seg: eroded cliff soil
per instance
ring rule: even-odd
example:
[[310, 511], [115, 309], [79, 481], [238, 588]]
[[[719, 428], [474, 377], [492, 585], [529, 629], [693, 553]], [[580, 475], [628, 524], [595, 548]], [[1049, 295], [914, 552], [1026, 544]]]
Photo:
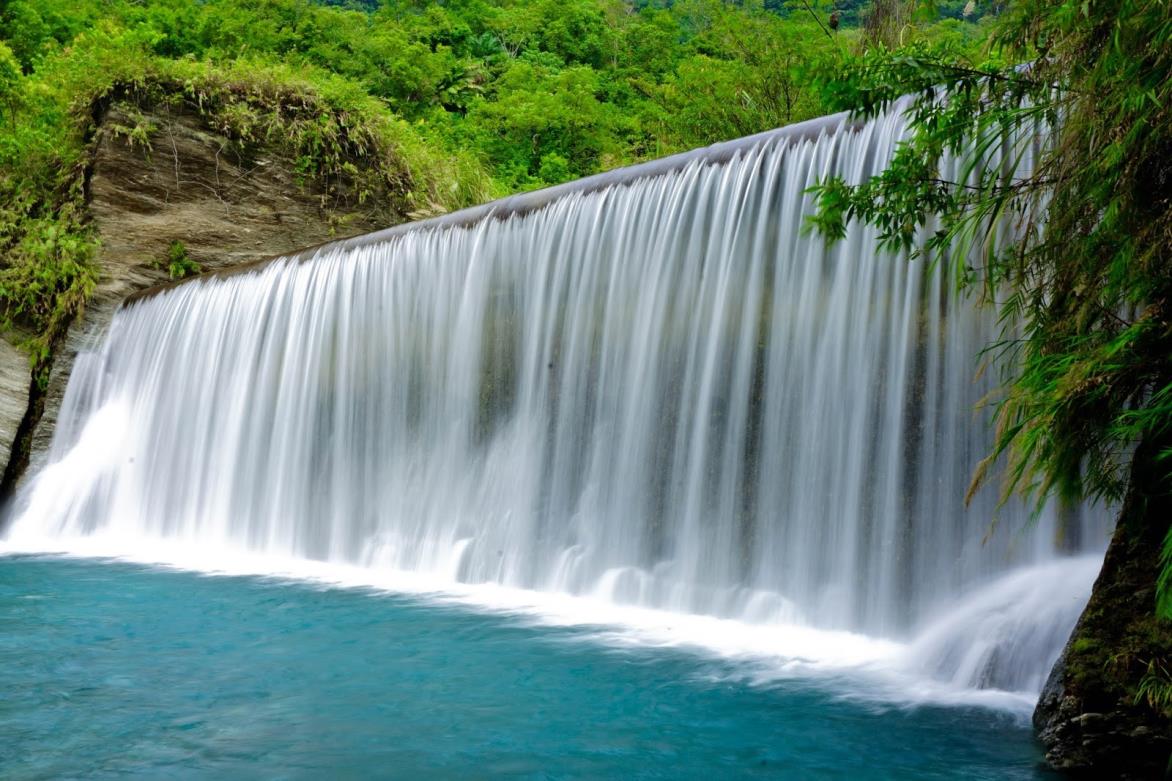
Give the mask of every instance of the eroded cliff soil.
[[221, 270], [337, 238], [387, 227], [404, 219], [387, 205], [392, 199], [370, 199], [361, 207], [343, 192], [323, 190], [297, 178], [295, 162], [265, 147], [245, 148], [210, 129], [195, 111], [171, 105], [153, 109], [117, 104], [101, 110], [92, 146], [88, 207], [100, 235], [100, 279], [93, 297], [55, 349], [47, 385], [32, 382], [28, 358], [6, 342], [0, 342], [0, 454], [7, 466], [3, 490], [9, 498], [23, 475], [45, 459], [64, 392], [78, 350], [95, 343], [123, 300], [135, 292], [170, 280], [169, 248], [181, 242], [187, 257], [205, 271]]

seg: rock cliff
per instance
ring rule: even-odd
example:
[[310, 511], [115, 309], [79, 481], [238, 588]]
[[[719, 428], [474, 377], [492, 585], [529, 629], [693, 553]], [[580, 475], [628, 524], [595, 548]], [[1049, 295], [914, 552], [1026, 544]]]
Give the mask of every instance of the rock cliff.
[[1143, 685], [1145, 678], [1155, 683], [1170, 683], [1163, 678], [1172, 655], [1172, 622], [1158, 617], [1154, 612], [1161, 545], [1172, 519], [1172, 487], [1162, 479], [1165, 473], [1157, 457], [1170, 443], [1145, 443], [1136, 451], [1129, 494], [1126, 498], [1101, 571], [1088, 604], [1043, 691], [1034, 714], [1034, 724], [1051, 766], [1081, 778], [1160, 779], [1172, 777], [1172, 716], [1167, 705], [1151, 701]]
[[[6, 341], [0, 341], [0, 456], [6, 464], [3, 492], [8, 499], [30, 464], [37, 465], [45, 458], [76, 352], [97, 340], [122, 301], [130, 294], [169, 280], [169, 249], [179, 241], [187, 258], [206, 272], [226, 269], [347, 235], [368, 232], [403, 220], [384, 200], [362, 206], [335, 191], [325, 192], [297, 178], [295, 162], [266, 147], [244, 148], [208, 127], [197, 111], [173, 103], [154, 108], [115, 103], [98, 109], [88, 186], [88, 209], [100, 237], [100, 278], [95, 294], [54, 350], [47, 384], [33, 382], [27, 357]], [[135, 128], [150, 128], [149, 133], [130, 133]]]

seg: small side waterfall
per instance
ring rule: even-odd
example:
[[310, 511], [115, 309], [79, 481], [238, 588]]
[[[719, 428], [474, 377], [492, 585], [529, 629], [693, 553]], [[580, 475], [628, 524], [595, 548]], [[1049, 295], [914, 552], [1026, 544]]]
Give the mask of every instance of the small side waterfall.
[[[857, 128], [838, 127], [811, 140], [768, 137], [719, 163], [697, 159], [674, 171], [562, 197], [529, 213], [402, 232], [379, 242], [321, 249], [309, 262], [279, 261], [249, 273], [181, 285], [122, 309], [99, 348], [78, 360], [48, 466], [25, 488], [10, 538], [61, 539], [88, 535], [196, 541], [240, 549], [599, 597], [614, 602], [763, 623], [798, 624], [906, 639], [933, 622], [915, 648], [925, 669], [967, 685], [1035, 689], [1068, 633], [1095, 572], [1085, 559], [1062, 559], [1056, 511], [1030, 525], [1024, 507], [997, 508], [993, 491], [963, 503], [972, 468], [991, 446], [990, 415], [977, 404], [997, 382], [994, 371], [977, 377], [978, 353], [997, 336], [994, 315], [959, 297], [942, 269], [876, 253], [874, 231], [857, 225], [832, 249], [802, 230], [812, 206], [804, 191], [833, 171], [857, 182], [883, 167], [904, 131], [895, 115]], [[1107, 535], [1102, 515], [1080, 510], [1064, 520], [1085, 551], [1102, 551]], [[1008, 611], [994, 649], [966, 655], [990, 616]], [[1058, 616], [1040, 635], [1029, 627], [1040, 614]], [[1020, 567], [1048, 575], [1023, 581]]]

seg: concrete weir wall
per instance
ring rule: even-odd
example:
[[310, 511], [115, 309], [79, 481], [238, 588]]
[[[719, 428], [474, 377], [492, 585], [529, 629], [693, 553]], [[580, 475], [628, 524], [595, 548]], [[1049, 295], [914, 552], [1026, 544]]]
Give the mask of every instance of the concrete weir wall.
[[[489, 219], [501, 219], [538, 210], [570, 193], [586, 193], [668, 173], [698, 160], [718, 164], [764, 141], [800, 142], [851, 124], [846, 114], [832, 115], [479, 205], [427, 220], [395, 224], [402, 216], [343, 206], [324, 211], [319, 196], [295, 183], [292, 162], [263, 150], [246, 160], [232, 158], [230, 140], [208, 129], [195, 114], [169, 109], [146, 115], [155, 129], [150, 148], [135, 146], [112, 129], [134, 121], [117, 105], [108, 110], [95, 136], [89, 208], [100, 237], [98, 290], [54, 354], [48, 387], [42, 391], [32, 386], [27, 357], [6, 342], [0, 342], [0, 453], [9, 474], [2, 491], [10, 498], [24, 473], [40, 465], [48, 451], [58, 411], [76, 354], [100, 336], [118, 307], [177, 285], [195, 283], [206, 277], [248, 272], [279, 258], [307, 260], [326, 247], [347, 247], [379, 242], [404, 232], [470, 225]], [[181, 241], [191, 259], [201, 264], [203, 274], [181, 280], [168, 280], [166, 257], [171, 243]], [[29, 434], [24, 442], [15, 441], [22, 424]], [[338, 231], [357, 234], [345, 239], [330, 240]]]
[[[469, 226], [491, 219], [502, 219], [539, 210], [571, 193], [586, 194], [614, 186], [663, 175], [678, 170], [695, 161], [717, 164], [727, 161], [736, 155], [761, 143], [782, 141], [792, 143], [811, 140], [842, 127], [852, 129], [856, 127], [847, 114], [841, 113], [810, 120], [734, 140], [723, 142], [631, 166], [621, 168], [535, 191], [521, 193], [433, 218], [407, 223], [290, 252], [277, 253], [253, 263], [235, 265], [215, 273], [219, 275], [248, 272], [265, 263], [281, 258], [308, 260], [322, 250], [348, 248], [378, 243], [408, 232]], [[148, 287], [128, 297], [126, 303], [154, 294], [178, 284], [197, 281], [199, 277]]]

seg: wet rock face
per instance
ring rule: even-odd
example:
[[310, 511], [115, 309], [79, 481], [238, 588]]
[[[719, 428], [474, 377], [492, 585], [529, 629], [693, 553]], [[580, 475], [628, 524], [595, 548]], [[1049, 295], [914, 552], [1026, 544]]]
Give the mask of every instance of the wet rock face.
[[[98, 296], [134, 291], [166, 279], [166, 258], [171, 242], [182, 241], [190, 258], [209, 272], [301, 248], [333, 238], [388, 227], [397, 217], [380, 204], [359, 207], [307, 188], [297, 180], [294, 162], [262, 148], [243, 152], [227, 138], [205, 129], [197, 116], [180, 109], [133, 118], [117, 106], [109, 111], [98, 133], [90, 190], [90, 211], [102, 237], [101, 264], [105, 273]], [[137, 124], [153, 127], [149, 148], [130, 142], [125, 134], [116, 130]]]
[[[382, 203], [361, 206], [306, 186], [296, 178], [294, 162], [264, 148], [241, 150], [226, 137], [211, 131], [195, 112], [174, 106], [143, 113], [116, 105], [107, 110], [95, 134], [88, 208], [100, 235], [100, 279], [93, 298], [55, 351], [49, 382], [41, 400], [29, 400], [29, 363], [23, 355], [10, 356], [0, 347], [0, 453], [5, 463], [24, 454], [12, 451], [12, 436], [23, 418], [31, 436], [28, 449], [28, 467], [35, 468], [44, 462], [75, 355], [98, 339], [122, 301], [132, 293], [168, 281], [168, 252], [173, 242], [182, 242], [188, 258], [206, 271], [221, 270], [348, 235], [369, 232], [403, 220]], [[127, 128], [150, 127], [149, 144], [130, 141]], [[27, 473], [23, 462], [9, 471]], [[43, 401], [43, 413], [38, 415], [35, 401]]]
[[1056, 667], [1052, 685], [1047, 687], [1039, 701], [1034, 717], [1039, 739], [1047, 749], [1046, 760], [1054, 768], [1079, 778], [1167, 779], [1167, 762], [1172, 749], [1172, 738], [1126, 701], [1107, 713], [1085, 712], [1085, 703], [1079, 695], [1065, 689], [1063, 683], [1066, 671], [1061, 665]]
[[0, 454], [0, 458], [5, 458], [10, 453], [22, 421], [28, 408], [30, 379], [30, 368], [28, 356], [5, 340], [0, 339]]
[[1139, 685], [1153, 659], [1172, 659], [1172, 623], [1154, 615], [1155, 593], [1161, 544], [1172, 518], [1172, 487], [1162, 483], [1153, 457], [1161, 446], [1145, 444], [1137, 450], [1131, 488], [1090, 600], [1063, 653], [1047, 681], [1034, 714], [1034, 724], [1052, 767], [1082, 778], [1161, 779], [1172, 777], [1172, 718], [1138, 695]]

